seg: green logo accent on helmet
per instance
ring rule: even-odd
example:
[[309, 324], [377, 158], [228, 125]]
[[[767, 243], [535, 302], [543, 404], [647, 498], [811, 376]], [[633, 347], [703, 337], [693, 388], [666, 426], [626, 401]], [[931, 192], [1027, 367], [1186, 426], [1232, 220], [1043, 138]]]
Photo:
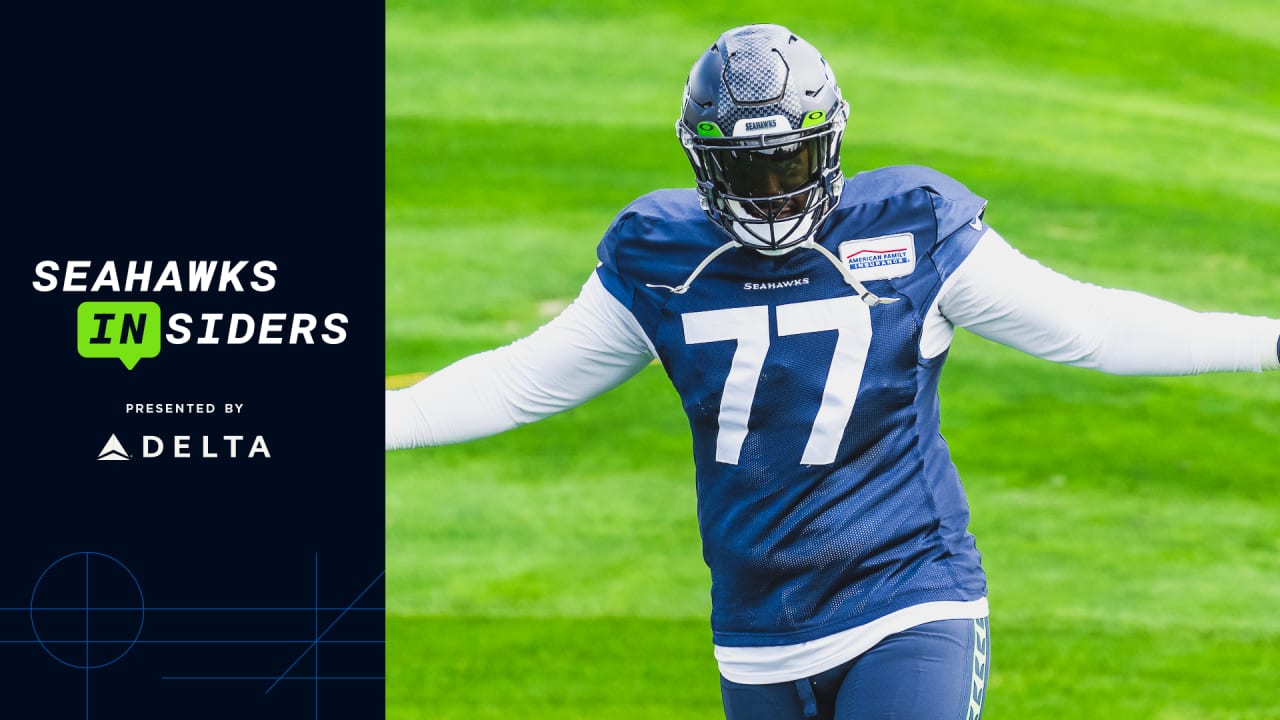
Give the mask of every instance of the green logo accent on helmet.
[[821, 110], [815, 110], [806, 114], [803, 120], [801, 127], [806, 128], [822, 124], [826, 119], [826, 112]]
[[716, 123], [708, 121], [702, 121], [697, 124], [697, 135], [704, 137], [724, 137], [723, 133]]

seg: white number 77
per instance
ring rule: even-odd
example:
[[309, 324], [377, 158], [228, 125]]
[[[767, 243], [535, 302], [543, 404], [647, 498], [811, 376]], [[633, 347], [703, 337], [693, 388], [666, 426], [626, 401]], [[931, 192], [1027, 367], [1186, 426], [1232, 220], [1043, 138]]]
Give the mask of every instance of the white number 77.
[[[824, 465], [834, 462], [844, 430], [852, 413], [865, 366], [872, 335], [870, 307], [854, 296], [778, 305], [775, 311], [779, 337], [833, 330], [837, 332], [837, 340], [817, 413], [801, 461], [804, 465]], [[748, 422], [759, 379], [770, 344], [769, 306], [753, 306], [687, 313], [682, 316], [686, 342], [692, 344], [737, 340], [737, 345], [723, 391], [718, 421], [716, 461], [736, 465], [748, 430]]]

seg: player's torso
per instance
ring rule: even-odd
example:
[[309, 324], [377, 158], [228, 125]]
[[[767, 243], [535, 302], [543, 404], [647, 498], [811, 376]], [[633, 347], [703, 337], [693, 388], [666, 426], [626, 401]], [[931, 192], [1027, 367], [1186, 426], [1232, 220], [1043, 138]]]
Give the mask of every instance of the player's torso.
[[690, 423], [697, 474], [699, 520], [712, 577], [716, 642], [722, 645], [802, 642], [904, 606], [936, 599], [961, 599], [947, 559], [955, 550], [939, 532], [941, 514], [968, 513], [949, 486], [956, 480], [938, 430], [936, 387], [942, 359], [924, 360], [919, 353], [923, 319], [941, 279], [930, 258], [938, 238], [930, 195], [922, 191], [833, 215], [818, 239], [843, 262], [852, 263], [872, 291], [897, 301], [872, 307], [862, 301], [827, 257], [806, 247], [775, 258], [738, 247], [712, 260], [683, 294], [653, 285], [676, 286], [720, 238], [709, 224], [687, 223], [688, 245], [675, 239], [667, 281], [657, 282], [664, 260], [640, 271], [652, 279], [638, 287], [634, 308], [681, 399]]

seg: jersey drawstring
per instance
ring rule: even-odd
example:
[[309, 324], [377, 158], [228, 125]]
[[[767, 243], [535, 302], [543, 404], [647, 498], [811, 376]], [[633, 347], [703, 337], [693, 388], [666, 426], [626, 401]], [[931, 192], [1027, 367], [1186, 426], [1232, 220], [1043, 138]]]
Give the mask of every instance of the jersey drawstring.
[[704, 258], [696, 267], [686, 280], [681, 284], [675, 287], [658, 284], [652, 284], [646, 283], [646, 287], [666, 289], [675, 294], [683, 294], [688, 291], [696, 277], [717, 257], [732, 248], [739, 245], [738, 241], [734, 240], [730, 240], [717, 248]]
[[[853, 276], [852, 271], [827, 249], [810, 238], [800, 243], [798, 247], [815, 249], [825, 256], [836, 268], [844, 279], [868, 306], [873, 306], [897, 302], [898, 298], [885, 298], [872, 293]], [[646, 283], [646, 287], [666, 289], [675, 294], [683, 294], [687, 292], [694, 281], [713, 260], [733, 247], [741, 245], [737, 240], [731, 240], [713, 250], [701, 261], [683, 283], [674, 287], [666, 285]]]
[[854, 277], [852, 271], [825, 247], [815, 242], [811, 239], [806, 239], [800, 246], [816, 249], [826, 257], [840, 272], [845, 281], [858, 293], [860, 298], [869, 306], [898, 302], [898, 298], [883, 298], [871, 292]]

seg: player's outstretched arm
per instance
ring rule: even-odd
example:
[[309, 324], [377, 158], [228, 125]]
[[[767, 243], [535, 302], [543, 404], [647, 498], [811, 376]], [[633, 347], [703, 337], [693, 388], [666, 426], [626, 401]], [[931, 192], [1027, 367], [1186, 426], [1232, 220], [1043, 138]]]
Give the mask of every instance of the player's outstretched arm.
[[1221, 312], [1198, 312], [1145, 294], [1082, 283], [1047, 268], [1016, 251], [990, 228], [939, 292], [937, 308], [948, 321], [986, 338], [1051, 361], [1122, 375], [1185, 375], [1218, 372], [1280, 370], [1280, 320]]
[[654, 359], [637, 321], [605, 290], [593, 273], [576, 300], [558, 316], [531, 335], [505, 346], [465, 358], [403, 390], [386, 390], [385, 417], [385, 450], [455, 443], [496, 434], [574, 407], [624, 382]]

